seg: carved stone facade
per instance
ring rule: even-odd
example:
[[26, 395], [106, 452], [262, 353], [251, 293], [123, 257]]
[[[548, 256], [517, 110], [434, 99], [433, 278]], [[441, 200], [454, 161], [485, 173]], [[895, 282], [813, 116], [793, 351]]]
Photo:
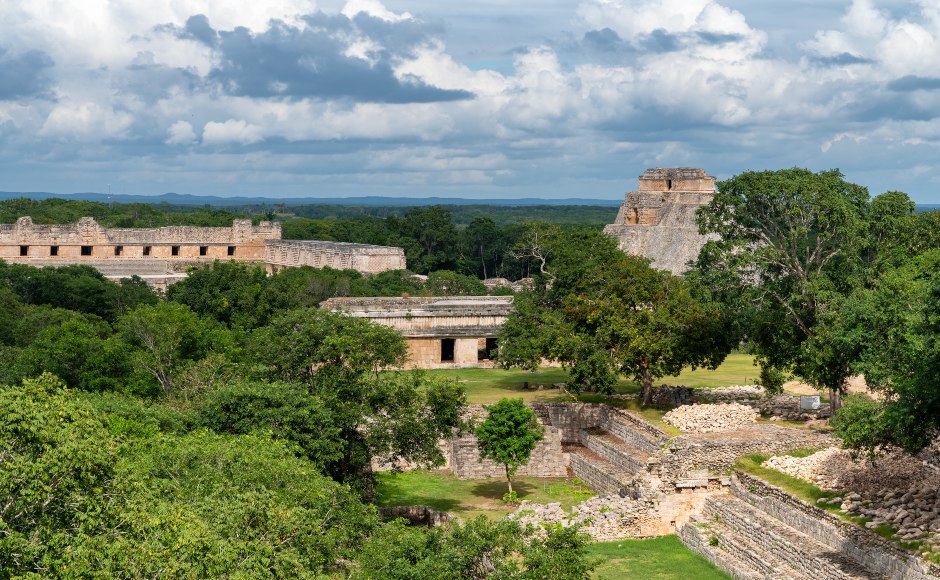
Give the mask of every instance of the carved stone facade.
[[695, 213], [698, 208], [709, 203], [715, 194], [715, 178], [706, 174], [704, 170], [692, 168], [647, 169], [639, 179], [638, 191], [627, 193], [614, 224], [606, 225], [604, 232], [617, 239], [620, 248], [630, 254], [643, 256], [651, 259], [655, 267], [679, 274], [687, 270], [687, 262], [696, 259], [707, 238], [699, 234], [695, 219]]
[[0, 224], [0, 259], [13, 263], [23, 263], [39, 267], [84, 264], [94, 267], [111, 280], [138, 275], [154, 287], [161, 288], [186, 277], [189, 268], [204, 266], [216, 260], [266, 262], [269, 273], [287, 267], [311, 266], [354, 269], [367, 274], [406, 267], [403, 249], [368, 245], [331, 242], [281, 240], [281, 223], [264, 221], [255, 227], [250, 220], [234, 220], [231, 227], [205, 227], [175, 226], [156, 228], [105, 228], [90, 217], [83, 217], [75, 224], [35, 224], [29, 216], [19, 218], [15, 224]]
[[320, 307], [358, 317], [396, 329], [405, 337], [408, 347], [407, 368], [459, 368], [491, 365], [491, 355], [496, 348], [496, 337], [513, 308], [513, 296], [450, 296], [405, 298], [390, 297], [350, 298], [332, 298], [321, 303]]
[[403, 248], [338, 242], [295, 240], [270, 240], [265, 243], [264, 260], [270, 273], [288, 267], [310, 266], [319, 268], [326, 267], [337, 269], [353, 269], [362, 273], [371, 274], [392, 270], [406, 269], [406, 262]]

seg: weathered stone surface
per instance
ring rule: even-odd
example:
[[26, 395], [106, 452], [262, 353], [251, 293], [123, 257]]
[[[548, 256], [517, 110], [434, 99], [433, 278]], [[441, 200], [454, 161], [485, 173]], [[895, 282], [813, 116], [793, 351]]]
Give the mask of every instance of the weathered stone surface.
[[699, 235], [694, 215], [698, 207], [709, 203], [715, 194], [715, 178], [706, 174], [704, 170], [692, 168], [647, 169], [639, 179], [638, 191], [627, 193], [614, 224], [607, 225], [603, 231], [616, 239], [621, 249], [630, 254], [643, 256], [651, 259], [655, 267], [668, 270], [678, 274], [686, 271], [688, 262], [696, 259], [707, 238]]
[[319, 268], [328, 267], [336, 269], [352, 269], [365, 274], [374, 274], [392, 270], [406, 270], [406, 260], [403, 248], [351, 243], [304, 240], [271, 240], [265, 242], [263, 258], [270, 273], [288, 267], [309, 266]]
[[731, 431], [745, 425], [752, 424], [757, 420], [758, 412], [750, 407], [736, 403], [725, 403], [721, 404], [706, 404], [684, 405], [667, 412], [662, 419], [683, 431], [693, 433], [705, 433], [723, 431]]

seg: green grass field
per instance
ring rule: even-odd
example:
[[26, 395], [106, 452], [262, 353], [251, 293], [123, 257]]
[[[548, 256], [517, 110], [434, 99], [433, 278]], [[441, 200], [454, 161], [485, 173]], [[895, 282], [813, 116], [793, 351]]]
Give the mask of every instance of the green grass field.
[[[535, 372], [513, 369], [486, 369], [472, 368], [468, 369], [426, 371], [432, 376], [454, 378], [466, 389], [469, 402], [475, 404], [489, 404], [505, 397], [523, 398], [526, 402], [549, 402], [571, 400], [564, 392], [558, 389], [533, 390], [534, 385], [550, 385], [556, 383], [565, 383], [568, 379], [567, 372], [560, 368], [543, 368]], [[700, 369], [683, 371], [678, 377], [663, 377], [656, 384], [678, 384], [702, 388], [753, 383], [760, 372], [751, 355], [732, 354], [715, 370]], [[631, 381], [622, 380], [617, 387], [617, 393], [637, 393], [640, 386]], [[586, 395], [583, 400], [595, 400], [596, 396]], [[530, 385], [530, 389], [524, 389], [525, 382]]]
[[629, 539], [616, 541], [593, 543], [588, 546], [588, 553], [599, 561], [592, 578], [605, 579], [708, 580], [722, 580], [730, 577], [715, 567], [703, 557], [687, 549], [676, 536], [664, 536], [650, 539]]
[[[508, 489], [505, 479], [498, 478], [483, 480], [458, 480], [453, 474], [423, 470], [400, 473], [376, 473], [376, 504], [382, 506], [427, 505], [439, 510], [444, 510], [466, 519], [483, 514], [493, 518], [499, 518], [515, 510], [515, 506], [505, 504], [501, 499]], [[520, 499], [538, 503], [560, 502], [564, 510], [596, 494], [576, 480], [549, 478], [518, 477], [513, 480], [513, 487]]]

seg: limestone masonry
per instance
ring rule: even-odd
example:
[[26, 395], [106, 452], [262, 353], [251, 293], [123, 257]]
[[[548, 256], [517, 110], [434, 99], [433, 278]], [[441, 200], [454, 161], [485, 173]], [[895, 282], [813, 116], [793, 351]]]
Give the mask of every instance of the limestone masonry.
[[679, 274], [687, 270], [687, 262], [696, 259], [707, 238], [699, 234], [695, 219], [696, 210], [711, 201], [715, 193], [715, 178], [706, 174], [704, 170], [695, 168], [656, 168], [647, 170], [639, 178], [638, 191], [627, 193], [614, 224], [605, 226], [604, 232], [617, 240], [620, 248], [628, 254], [643, 256], [651, 259], [655, 267]]
[[513, 308], [513, 296], [446, 296], [405, 298], [394, 297], [332, 298], [321, 303], [320, 307], [362, 318], [396, 329], [405, 337], [408, 348], [408, 368], [455, 368], [491, 364], [491, 356], [497, 347], [496, 337]]
[[281, 223], [264, 221], [255, 227], [250, 220], [233, 220], [232, 227], [205, 227], [175, 226], [156, 228], [105, 228], [90, 217], [84, 217], [74, 224], [34, 224], [29, 216], [18, 218], [15, 224], [0, 224], [0, 259], [13, 263], [23, 263], [39, 267], [73, 264], [86, 264], [99, 270], [108, 278], [117, 279], [138, 275], [153, 286], [162, 287], [186, 277], [188, 268], [208, 264], [215, 260], [231, 260], [265, 262], [269, 272], [288, 267], [311, 266], [355, 269], [366, 274], [405, 268], [404, 251], [400, 248], [330, 242], [281, 240]]

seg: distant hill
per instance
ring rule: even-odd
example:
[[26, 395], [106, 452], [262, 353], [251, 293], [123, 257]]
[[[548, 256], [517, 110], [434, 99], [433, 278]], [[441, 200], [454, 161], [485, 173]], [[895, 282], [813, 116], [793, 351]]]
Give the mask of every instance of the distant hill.
[[135, 203], [180, 205], [187, 206], [208, 206], [224, 207], [258, 205], [284, 205], [288, 206], [309, 205], [340, 205], [402, 207], [440, 205], [538, 206], [569, 206], [573, 205], [613, 207], [618, 206], [623, 200], [575, 198], [553, 199], [527, 198], [503, 199], [479, 199], [434, 197], [426, 198], [388, 197], [378, 196], [314, 198], [223, 197], [168, 193], [154, 196], [140, 195], [94, 193], [90, 192], [67, 194], [43, 192], [0, 192], [0, 200], [24, 197], [38, 200], [52, 198], [91, 201], [102, 203]]

